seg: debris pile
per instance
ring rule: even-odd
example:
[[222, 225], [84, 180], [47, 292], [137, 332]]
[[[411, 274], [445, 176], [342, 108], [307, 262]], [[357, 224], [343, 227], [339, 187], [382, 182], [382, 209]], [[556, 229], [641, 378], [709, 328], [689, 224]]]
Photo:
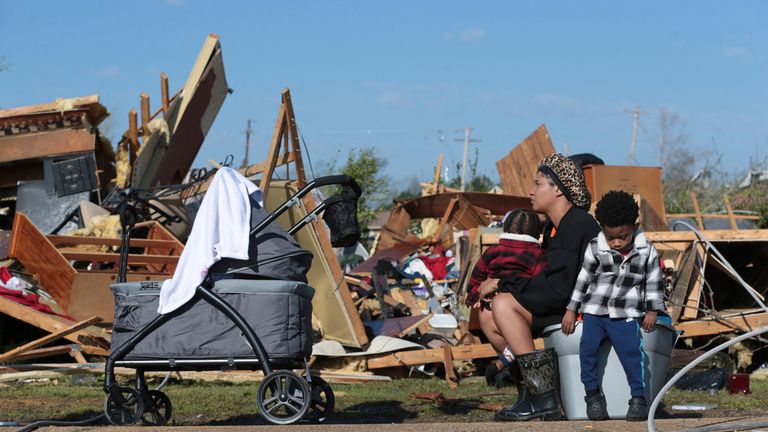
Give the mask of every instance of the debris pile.
[[[228, 92], [219, 38], [209, 35], [182, 90], [170, 96], [167, 76], [161, 75], [161, 106], [153, 113], [146, 93], [140, 95], [140, 113], [130, 110], [127, 129], [113, 150], [110, 142], [99, 135], [98, 125], [108, 114], [96, 96], [57, 100], [47, 104], [0, 111], [0, 208], [0, 318], [18, 320], [47, 333], [17, 345], [4, 334], [0, 344], [0, 363], [24, 363], [68, 354], [79, 363], [99, 362], [109, 355], [110, 327], [114, 319], [114, 303], [110, 289], [118, 274], [120, 204], [128, 197], [138, 201], [141, 219], [130, 245], [128, 281], [161, 280], [172, 276], [199, 204], [219, 163], [208, 169], [192, 169], [192, 164]], [[300, 246], [314, 254], [308, 282], [315, 288], [313, 326], [317, 338], [310, 366], [346, 382], [365, 382], [415, 374], [442, 376], [454, 387], [462, 377], [478, 374], [478, 361], [499, 356], [480, 332], [475, 313], [464, 305], [469, 277], [481, 253], [500, 239], [499, 221], [509, 209], [531, 207], [528, 196], [539, 161], [555, 151], [544, 124], [496, 163], [504, 193], [461, 192], [440, 184], [441, 156], [432, 182], [423, 184], [421, 197], [396, 203], [369, 249], [355, 248], [365, 259], [355, 266], [341, 265], [350, 251], [333, 248], [323, 220], [315, 220], [294, 235]], [[755, 298], [763, 299], [768, 292], [768, 231], [742, 227], [756, 218], [734, 214], [726, 196], [727, 215], [702, 215], [693, 194], [695, 214], [665, 214], [660, 167], [608, 166], [592, 155], [574, 155], [580, 161], [594, 201], [608, 190], [621, 189], [634, 194], [641, 205], [641, 224], [662, 255], [672, 322], [691, 345], [702, 345], [715, 336], [744, 332], [768, 324], [768, 313], [756, 308]], [[281, 93], [276, 126], [263, 161], [239, 169], [260, 187], [266, 210], [273, 210], [308, 183], [290, 90]], [[309, 193], [277, 220], [285, 229], [308, 215], [322, 200]], [[690, 221], [702, 232], [669, 230], [676, 221]], [[26, 373], [31, 366], [20, 364], [0, 368], [3, 373]], [[455, 401], [440, 395], [417, 396], [444, 405]], [[707, 230], [713, 220], [727, 221], [730, 229]], [[740, 287], [743, 280], [753, 289], [751, 295]], [[675, 355], [691, 358], [690, 350]]]

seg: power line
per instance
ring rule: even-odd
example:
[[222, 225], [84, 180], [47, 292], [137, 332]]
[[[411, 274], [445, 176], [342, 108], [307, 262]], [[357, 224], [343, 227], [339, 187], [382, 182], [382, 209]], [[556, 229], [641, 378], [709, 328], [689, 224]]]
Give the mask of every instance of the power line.
[[[455, 138], [454, 141], [464, 141], [463, 159], [461, 181], [461, 191], [465, 191], [466, 183], [467, 170], [468, 160], [468, 148], [470, 142], [483, 142], [478, 139], [470, 139], [472, 128], [467, 127], [463, 129], [464, 132], [464, 138]], [[462, 129], [455, 129], [455, 131], [461, 131]]]
[[245, 168], [249, 166], [249, 161], [248, 163], [249, 155], [250, 136], [254, 132], [251, 126], [252, 120], [248, 118], [246, 130], [242, 132], [246, 137], [244, 158], [241, 164], [241, 168]]
[[637, 164], [636, 156], [637, 144], [637, 134], [639, 123], [639, 117], [642, 113], [644, 115], [649, 113], [641, 111], [639, 107], [637, 107], [633, 110], [629, 110], [625, 108], [624, 112], [633, 114], [633, 125], [631, 147], [629, 157], [629, 163], [633, 165]]

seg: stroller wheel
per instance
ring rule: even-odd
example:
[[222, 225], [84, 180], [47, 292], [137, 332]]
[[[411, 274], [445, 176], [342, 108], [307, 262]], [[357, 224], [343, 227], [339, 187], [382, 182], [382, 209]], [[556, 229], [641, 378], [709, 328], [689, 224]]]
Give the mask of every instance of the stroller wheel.
[[113, 397], [113, 395], [109, 394], [105, 403], [105, 414], [108, 420], [111, 424], [119, 426], [132, 424], [137, 422], [141, 417], [144, 409], [144, 405], [138, 393], [135, 389], [127, 387], [118, 387], [122, 398]]
[[310, 405], [310, 390], [306, 381], [300, 376], [289, 370], [282, 370], [273, 372], [266, 376], [259, 386], [257, 392], [257, 402], [260, 413], [268, 422], [275, 424], [291, 424], [301, 419], [308, 410]]
[[305, 418], [312, 422], [320, 423], [324, 422], [333, 411], [335, 402], [334, 394], [330, 385], [320, 377], [313, 376], [310, 384], [311, 392], [311, 400], [309, 409]]
[[141, 420], [144, 425], [157, 426], [163, 426], [169, 421], [172, 415], [172, 405], [170, 400], [166, 394], [158, 390], [149, 390], [148, 394], [151, 399], [151, 405], [146, 406], [142, 415]]

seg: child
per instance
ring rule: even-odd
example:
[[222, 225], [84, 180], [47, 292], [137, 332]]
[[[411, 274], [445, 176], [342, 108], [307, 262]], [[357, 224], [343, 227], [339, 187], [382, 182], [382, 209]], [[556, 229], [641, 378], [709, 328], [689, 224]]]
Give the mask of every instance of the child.
[[[489, 278], [502, 278], [514, 275], [530, 277], [540, 272], [545, 266], [546, 262], [544, 250], [540, 248], [538, 241], [542, 231], [541, 223], [536, 212], [525, 209], [516, 209], [507, 213], [501, 223], [505, 232], [501, 234], [498, 245], [490, 246], [478, 261], [471, 275], [467, 290], [466, 305], [480, 307], [480, 326], [488, 336], [487, 325], [493, 325], [490, 310], [490, 299], [494, 291], [483, 292], [479, 289], [480, 283]], [[513, 357], [505, 342], [502, 339], [491, 341], [497, 350], [503, 347], [498, 363], [492, 363], [486, 371], [486, 378], [490, 386], [494, 381], [498, 387], [506, 376], [498, 373], [502, 370], [510, 370], [504, 367], [512, 363]]]
[[644, 354], [640, 329], [650, 331], [654, 326], [658, 312], [665, 311], [658, 253], [638, 227], [639, 208], [632, 196], [624, 191], [612, 191], [605, 194], [596, 207], [596, 218], [602, 230], [586, 249], [582, 267], [562, 324], [562, 332], [567, 335], [574, 333], [577, 312], [583, 312], [583, 329], [580, 348], [581, 380], [585, 387], [586, 394], [587, 414], [590, 420], [603, 420], [608, 418], [605, 397], [601, 390], [597, 375], [598, 354], [601, 343], [607, 336], [622, 363], [631, 391], [626, 421], [641, 421], [647, 419], [647, 405], [644, 395]]

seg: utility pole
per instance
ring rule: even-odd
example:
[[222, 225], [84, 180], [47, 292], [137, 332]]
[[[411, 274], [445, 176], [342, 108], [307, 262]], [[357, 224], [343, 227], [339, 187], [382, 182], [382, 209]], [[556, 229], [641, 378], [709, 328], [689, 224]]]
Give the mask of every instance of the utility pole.
[[249, 165], [248, 159], [249, 157], [249, 151], [250, 137], [253, 132], [251, 126], [252, 120], [248, 118], [246, 130], [242, 132], [246, 135], [245, 148], [245, 153], [244, 158], [241, 164], [241, 168], [247, 168]]
[[633, 126], [631, 146], [629, 158], [629, 163], [635, 165], [637, 164], [636, 156], [637, 144], [637, 133], [639, 125], [639, 116], [642, 114], [647, 114], [646, 112], [642, 112], [639, 107], [637, 107], [632, 111], [625, 109], [626, 113], [632, 112], [633, 116]]
[[[454, 141], [464, 141], [463, 158], [461, 180], [461, 191], [465, 191], [466, 185], [467, 170], [468, 160], [468, 148], [470, 142], [481, 142], [481, 140], [475, 139], [470, 139], [471, 132], [474, 128], [464, 128], [463, 130], [465, 135], [463, 140], [459, 138], [454, 139]], [[460, 131], [463, 129], [456, 129], [456, 131]]]

